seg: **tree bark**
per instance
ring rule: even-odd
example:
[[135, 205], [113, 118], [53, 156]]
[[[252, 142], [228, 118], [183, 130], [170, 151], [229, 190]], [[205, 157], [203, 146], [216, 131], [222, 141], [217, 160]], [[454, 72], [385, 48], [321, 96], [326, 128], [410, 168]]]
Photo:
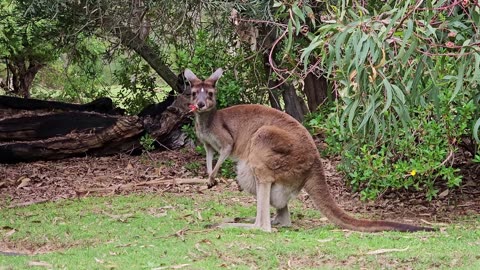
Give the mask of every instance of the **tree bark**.
[[285, 104], [285, 111], [300, 122], [303, 122], [304, 118], [304, 117], [308, 112], [308, 110], [303, 99], [300, 98], [296, 93], [295, 87], [293, 85], [289, 84], [285, 84], [282, 86], [283, 92], [282, 90], [282, 94]]
[[307, 98], [308, 109], [312, 112], [316, 111], [320, 105], [324, 103], [331, 94], [328, 93], [328, 87], [326, 77], [322, 76], [317, 77], [314, 73], [309, 73], [306, 77], [304, 81], [304, 92]]
[[[25, 98], [30, 98], [30, 89], [33, 81], [38, 71], [46, 64], [34, 61], [29, 61], [25, 59], [14, 59], [7, 62], [7, 69], [11, 72], [13, 93], [21, 96]], [[10, 78], [7, 78], [7, 82], [8, 82]]]
[[181, 89], [178, 88], [178, 78], [166, 64], [166, 62], [158, 56], [158, 55], [138, 34], [127, 28], [121, 28], [116, 31], [116, 36], [120, 39], [122, 44], [127, 47], [133, 50], [143, 58], [157, 73], [169, 86], [176, 91], [180, 93]]
[[[171, 149], [175, 149], [184, 145], [185, 138], [180, 130], [181, 126], [189, 120], [188, 98], [180, 94], [175, 100], [165, 101], [171, 105], [159, 104], [156, 109], [140, 116], [124, 116], [112, 107], [100, 106], [95, 105], [109, 103], [102, 100], [83, 105], [25, 99], [17, 98], [16, 102], [10, 97], [0, 97], [0, 163], [8, 163], [25, 162], [39, 160], [52, 160], [75, 156], [90, 155], [108, 155], [123, 152], [133, 154], [142, 152], [141, 137], [148, 133], [156, 140], [156, 146]], [[161, 112], [160, 108], [165, 108]]]

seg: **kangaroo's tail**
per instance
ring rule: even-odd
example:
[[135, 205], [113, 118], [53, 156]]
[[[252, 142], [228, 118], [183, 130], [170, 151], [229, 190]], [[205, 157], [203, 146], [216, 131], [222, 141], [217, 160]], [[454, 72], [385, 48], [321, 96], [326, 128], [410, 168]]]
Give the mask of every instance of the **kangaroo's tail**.
[[351, 216], [338, 206], [330, 194], [328, 186], [326, 182], [321, 162], [319, 159], [311, 173], [305, 184], [304, 188], [309, 195], [313, 200], [316, 206], [327, 218], [340, 227], [351, 230], [366, 232], [395, 231], [407, 232], [424, 231], [437, 231], [433, 228], [411, 225], [389, 221], [375, 220], [358, 219]]

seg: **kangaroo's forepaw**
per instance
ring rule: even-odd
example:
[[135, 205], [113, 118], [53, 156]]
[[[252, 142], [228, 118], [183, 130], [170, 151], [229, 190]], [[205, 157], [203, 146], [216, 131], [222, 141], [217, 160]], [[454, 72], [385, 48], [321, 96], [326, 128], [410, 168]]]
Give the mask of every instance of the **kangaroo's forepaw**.
[[208, 184], [207, 182], [207, 186], [209, 189], [217, 185], [218, 183], [218, 181], [214, 179], [209, 179]]

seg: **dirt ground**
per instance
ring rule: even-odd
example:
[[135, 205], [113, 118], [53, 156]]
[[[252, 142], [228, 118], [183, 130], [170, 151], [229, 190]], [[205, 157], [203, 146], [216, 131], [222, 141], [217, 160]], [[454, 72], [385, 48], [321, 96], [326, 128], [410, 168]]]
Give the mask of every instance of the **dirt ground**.
[[[73, 199], [88, 196], [109, 196], [113, 194], [146, 193], [183, 192], [201, 195], [206, 189], [206, 185], [201, 183], [181, 183], [179, 179], [192, 179], [197, 172], [205, 179], [203, 157], [188, 148], [176, 151], [154, 152], [147, 155], [139, 156], [118, 155], [109, 157], [92, 157], [74, 158], [57, 161], [40, 161], [31, 163], [9, 164], [0, 164], [0, 209], [64, 199]], [[335, 170], [336, 160], [324, 160], [324, 165], [332, 193], [341, 207], [352, 213], [365, 214], [370, 217], [390, 219], [394, 220], [403, 217], [411, 220], [416, 223], [449, 223], [466, 215], [480, 214], [480, 164], [464, 164], [461, 168], [465, 178], [461, 187], [450, 191], [445, 187], [440, 187], [439, 197], [430, 202], [426, 202], [424, 195], [419, 193], [403, 192], [387, 193], [373, 202], [361, 202], [358, 194], [352, 192], [345, 186], [341, 174]], [[223, 179], [223, 183], [213, 188], [218, 191], [225, 190], [238, 190], [235, 181]], [[314, 207], [307, 195], [303, 193], [298, 196], [310, 207]]]

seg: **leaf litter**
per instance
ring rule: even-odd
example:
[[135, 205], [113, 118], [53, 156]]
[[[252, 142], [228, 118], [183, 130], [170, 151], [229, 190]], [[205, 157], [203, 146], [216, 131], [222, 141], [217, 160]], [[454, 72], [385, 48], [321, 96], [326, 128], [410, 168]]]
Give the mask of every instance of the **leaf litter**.
[[[205, 158], [190, 148], [173, 151], [154, 152], [141, 156], [131, 156], [122, 154], [106, 157], [82, 157], [51, 161], [39, 161], [30, 163], [4, 164], [0, 165], [0, 173], [2, 177], [0, 184], [0, 209], [8, 207], [18, 207], [45, 202], [80, 198], [90, 196], [107, 196], [132, 193], [141, 194], [148, 193], [161, 195], [165, 193], [179, 193], [191, 196], [213, 196], [223, 191], [237, 192], [238, 188], [233, 179], [222, 179], [221, 183], [212, 189], [205, 189], [206, 170], [200, 168], [200, 176], [188, 169], [188, 164], [196, 164], [205, 169]], [[480, 166], [476, 164], [466, 164], [460, 168], [464, 176], [463, 185], [456, 189], [449, 189], [445, 186], [438, 187], [442, 195], [429, 202], [425, 200], [424, 194], [411, 192], [387, 192], [375, 201], [367, 202], [360, 201], [358, 193], [352, 193], [346, 185], [341, 174], [335, 170], [339, 160], [323, 160], [325, 171], [332, 195], [340, 206], [349, 212], [365, 216], [369, 218], [386, 219], [407, 222], [432, 224], [449, 223], [460, 216], [476, 214], [480, 213]], [[312, 227], [331, 223], [326, 219], [310, 220], [298, 216], [297, 221], [301, 226]], [[254, 197], [231, 198], [226, 204], [252, 205]], [[313, 203], [303, 191], [298, 197], [304, 203], [303, 208], [314, 208]], [[162, 216], [168, 209], [151, 210], [152, 215]], [[120, 217], [119, 220], [126, 220], [131, 217]], [[203, 219], [198, 213], [195, 218]]]

